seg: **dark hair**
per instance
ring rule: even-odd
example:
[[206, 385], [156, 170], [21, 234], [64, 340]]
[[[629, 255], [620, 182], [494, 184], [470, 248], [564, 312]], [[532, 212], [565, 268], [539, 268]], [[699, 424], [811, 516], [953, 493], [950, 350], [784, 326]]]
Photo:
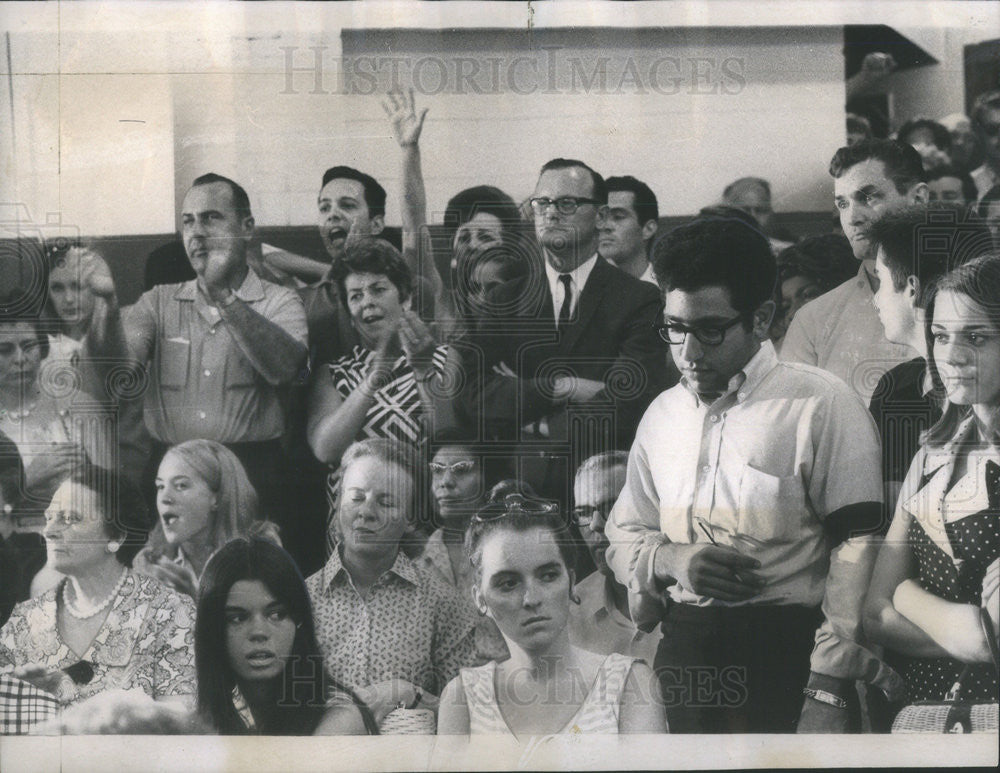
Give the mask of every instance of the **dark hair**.
[[933, 144], [939, 149], [946, 152], [950, 150], [951, 146], [951, 137], [948, 129], [936, 121], [926, 118], [917, 118], [905, 122], [899, 129], [897, 133], [897, 139], [901, 142], [909, 144], [906, 138], [909, 133], [922, 129], [925, 129], [931, 132]]
[[286, 606], [297, 627], [291, 653], [281, 678], [280, 699], [273, 707], [255, 707], [254, 718], [261, 732], [270, 735], [307, 735], [313, 733], [323, 716], [330, 693], [335, 690], [347, 694], [361, 712], [370, 735], [378, 733], [370, 712], [351, 690], [327, 674], [316, 638], [314, 621], [308, 591], [299, 570], [291, 556], [269, 540], [253, 537], [233, 539], [216, 552], [207, 563], [201, 580], [195, 625], [195, 648], [199, 711], [223, 734], [245, 734], [249, 732], [234, 709], [232, 693], [237, 681], [227, 652], [225, 607], [232, 586], [241, 580], [260, 581], [275, 598]]
[[630, 175], [623, 176], [609, 177], [606, 181], [607, 192], [631, 192], [634, 196], [634, 207], [640, 226], [651, 220], [658, 221], [659, 215], [658, 204], [656, 196], [647, 184]]
[[816, 283], [823, 293], [836, 287], [856, 275], [858, 270], [858, 262], [847, 238], [839, 234], [822, 234], [807, 238], [782, 250], [777, 256], [778, 272], [778, 283], [799, 276], [807, 277]]
[[48, 357], [50, 350], [50, 344], [48, 335], [42, 330], [42, 326], [36, 314], [25, 314], [7, 313], [3, 307], [6, 305], [5, 300], [0, 300], [0, 326], [7, 325], [25, 324], [31, 327], [34, 333], [36, 345], [39, 351], [41, 361], [43, 361]]
[[[536, 513], [515, 509], [500, 517], [484, 521], [475, 516], [470, 523], [465, 536], [465, 550], [474, 569], [478, 581], [482, 578], [481, 572], [482, 544], [489, 535], [502, 532], [525, 533], [537, 528], [550, 532], [558, 549], [567, 571], [574, 571], [576, 556], [576, 544], [567, 527], [566, 517], [557, 510], [545, 513]], [[526, 504], [545, 504], [543, 500], [528, 499]], [[492, 503], [488, 508], [496, 508], [498, 503]]]
[[960, 181], [964, 203], [970, 204], [976, 201], [978, 194], [975, 183], [969, 174], [951, 165], [941, 165], [928, 171], [926, 175], [926, 182], [930, 183], [937, 180], [948, 177], [956, 178]]
[[852, 132], [863, 134], [865, 139], [870, 139], [873, 135], [872, 127], [870, 121], [866, 117], [852, 113], [848, 113], [846, 117], [846, 130], [848, 134]]
[[968, 218], [966, 207], [953, 202], [937, 202], [926, 206], [913, 206], [883, 215], [871, 224], [868, 230], [868, 236], [874, 248], [881, 248], [884, 261], [890, 273], [893, 286], [897, 292], [904, 288], [910, 275], [919, 279], [919, 291], [915, 301], [917, 306], [923, 308], [930, 297], [933, 284], [949, 271], [992, 249], [991, 235], [985, 225]]
[[231, 191], [235, 210], [237, 214], [241, 219], [247, 217], [252, 217], [250, 202], [248, 195], [243, 187], [229, 178], [213, 173], [207, 173], [196, 178], [192, 183], [191, 187], [201, 186], [216, 183], [223, 183], [229, 186]]
[[345, 284], [347, 277], [353, 274], [366, 273], [386, 276], [398, 290], [401, 302], [411, 297], [413, 290], [413, 279], [409, 268], [398, 250], [386, 241], [377, 237], [367, 237], [355, 242], [349, 242], [343, 260], [334, 265], [331, 273], [337, 282], [344, 308], [348, 308], [346, 288]]
[[575, 159], [557, 158], [549, 161], [543, 165], [539, 173], [539, 176], [547, 171], [552, 171], [573, 168], [582, 168], [589, 172], [592, 178], [593, 198], [601, 204], [607, 204], [608, 194], [607, 186], [603, 177], [597, 172], [584, 162]]
[[983, 115], [987, 109], [1000, 109], [1000, 89], [992, 89], [978, 95], [974, 101], [971, 113], [972, 123], [982, 126]]
[[369, 213], [369, 217], [385, 216], [387, 194], [385, 190], [372, 176], [348, 166], [336, 166], [326, 170], [322, 176], [321, 191], [333, 179], [346, 179], [358, 181], [363, 185], [365, 202]]
[[925, 176], [922, 159], [917, 151], [910, 145], [898, 141], [885, 139], [865, 139], [837, 150], [829, 164], [829, 172], [832, 177], [839, 178], [855, 165], [870, 160], [880, 161], [884, 165], [887, 178], [892, 181], [898, 193], [905, 194], [915, 185], [925, 180]]
[[509, 232], [515, 230], [521, 222], [520, 211], [512, 198], [501, 190], [492, 186], [483, 185], [465, 189], [459, 192], [448, 201], [444, 214], [444, 227], [448, 236], [449, 246], [454, 240], [455, 234], [460, 227], [471, 220], [478, 214], [483, 213], [495, 216], [500, 222], [505, 241]]
[[[943, 290], [963, 295], [985, 310], [992, 326], [1000, 332], [1000, 253], [993, 253], [970, 260], [942, 277], [935, 286], [926, 306], [925, 329], [928, 357], [928, 369], [936, 386], [941, 382], [934, 355], [932, 328], [936, 298]], [[972, 407], [956, 405], [946, 400], [942, 417], [925, 432], [920, 442], [932, 448], [941, 448], [953, 439], [958, 426], [971, 414]], [[1000, 447], [1000, 407], [994, 405], [994, 420], [991, 436], [987, 439], [996, 447]]]
[[116, 559], [125, 566], [131, 567], [134, 558], [143, 547], [154, 524], [144, 498], [135, 484], [127, 477], [119, 474], [115, 471], [95, 464], [80, 452], [68, 480], [94, 492], [107, 535], [121, 544], [115, 555]]
[[704, 207], [699, 210], [698, 218], [711, 218], [733, 220], [737, 220], [747, 225], [756, 230], [761, 229], [758, 221], [749, 213], [743, 209], [723, 204], [716, 204]]
[[654, 245], [652, 261], [657, 280], [664, 293], [677, 289], [692, 292], [704, 287], [721, 286], [728, 291], [732, 307], [746, 317], [744, 324], [747, 329], [751, 328], [750, 318], [753, 312], [773, 296], [777, 273], [776, 263], [768, 241], [759, 230], [740, 219], [699, 218], [670, 231]]

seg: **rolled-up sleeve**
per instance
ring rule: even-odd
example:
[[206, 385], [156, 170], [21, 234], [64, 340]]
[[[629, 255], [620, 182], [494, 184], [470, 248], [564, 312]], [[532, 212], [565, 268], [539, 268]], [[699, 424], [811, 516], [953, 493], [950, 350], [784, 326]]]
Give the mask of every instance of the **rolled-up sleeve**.
[[644, 423], [640, 428], [629, 455], [625, 484], [610, 514], [605, 533], [610, 543], [605, 558], [619, 582], [628, 588], [630, 610], [633, 620], [641, 630], [648, 630], [662, 620], [664, 605], [661, 585], [654, 574], [656, 549], [671, 541], [660, 531], [659, 502], [642, 439]]

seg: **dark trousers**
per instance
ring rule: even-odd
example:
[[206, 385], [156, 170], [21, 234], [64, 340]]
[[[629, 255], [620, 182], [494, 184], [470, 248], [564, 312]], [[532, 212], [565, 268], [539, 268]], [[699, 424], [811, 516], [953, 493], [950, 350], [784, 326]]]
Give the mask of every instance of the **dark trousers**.
[[659, 679], [671, 733], [794, 733], [803, 702], [802, 690], [808, 679], [815, 632], [822, 619], [820, 609], [797, 606], [699, 607], [674, 603], [663, 621], [661, 641], [653, 664]]

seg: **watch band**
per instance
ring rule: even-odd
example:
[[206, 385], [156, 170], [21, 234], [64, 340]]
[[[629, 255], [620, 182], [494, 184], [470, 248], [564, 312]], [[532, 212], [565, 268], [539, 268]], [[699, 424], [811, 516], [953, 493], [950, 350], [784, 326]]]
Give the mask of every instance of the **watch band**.
[[825, 690], [817, 689], [807, 687], [803, 689], [803, 694], [807, 697], [812, 699], [835, 707], [841, 709], [847, 709], [848, 705], [846, 700], [832, 693]]

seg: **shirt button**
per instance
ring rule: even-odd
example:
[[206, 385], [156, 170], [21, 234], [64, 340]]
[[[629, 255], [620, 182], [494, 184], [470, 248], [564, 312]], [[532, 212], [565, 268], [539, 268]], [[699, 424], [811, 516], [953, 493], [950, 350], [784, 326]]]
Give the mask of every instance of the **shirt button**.
[[712, 470], [711, 465], [704, 465], [702, 469], [703, 469], [704, 472], [708, 472]]
[[719, 416], [717, 415], [712, 415], [710, 418], [711, 422], [715, 423], [719, 421]]
[[215, 335], [216, 331], [214, 327], [209, 330], [209, 334], [211, 335]]
[[209, 377], [211, 375], [211, 371], [209, 369], [205, 369], [203, 372], [203, 374], [205, 377]]
[[207, 417], [205, 412], [201, 411], [198, 414], [199, 418], [203, 420]]

